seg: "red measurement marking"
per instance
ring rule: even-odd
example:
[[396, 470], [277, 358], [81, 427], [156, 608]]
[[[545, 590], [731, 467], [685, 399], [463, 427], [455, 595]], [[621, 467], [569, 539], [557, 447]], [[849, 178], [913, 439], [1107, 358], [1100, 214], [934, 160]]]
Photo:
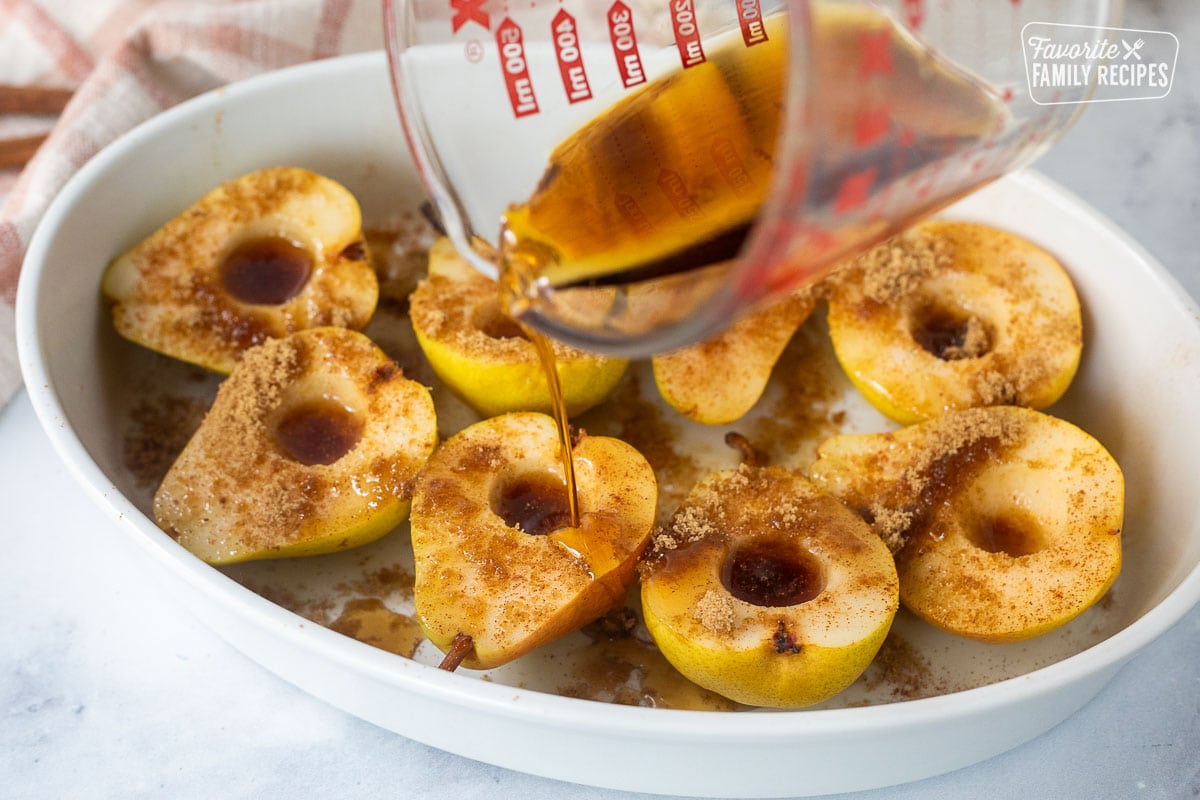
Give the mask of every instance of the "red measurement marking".
[[726, 138], [718, 138], [714, 142], [710, 152], [715, 164], [730, 187], [738, 194], [742, 194], [753, 185], [747, 170], [732, 141]]
[[592, 93], [580, 50], [575, 18], [564, 9], [561, 9], [552, 21], [551, 28], [558, 64], [565, 92], [571, 104], [591, 99]]
[[924, 0], [904, 0], [903, 6], [904, 12], [904, 19], [907, 25], [914, 30], [919, 30], [923, 22], [925, 14]]
[[650, 233], [652, 226], [648, 218], [635, 199], [627, 194], [622, 194], [615, 197], [616, 208], [634, 231], [640, 234]]
[[864, 77], [874, 74], [890, 75], [893, 71], [893, 63], [891, 50], [892, 36], [891, 29], [885, 27], [876, 32], [866, 32], [859, 34], [858, 41], [860, 52], [860, 75]]
[[450, 0], [450, 7], [455, 12], [452, 18], [452, 33], [456, 33], [468, 22], [475, 22], [490, 31], [490, 18], [487, 12], [482, 9], [486, 0]]
[[623, 86], [627, 88], [645, 82], [646, 78], [637, 42], [632, 13], [626, 3], [617, 1], [608, 9], [607, 18], [609, 33], [618, 69], [621, 75]]
[[744, 41], [747, 47], [768, 41], [767, 34], [759, 0], [735, 0], [738, 8], [738, 17]]
[[839, 214], [862, 208], [870, 196], [870, 192], [875, 183], [877, 170], [873, 167], [847, 176], [840, 184], [834, 201], [834, 213]]
[[671, 16], [675, 39], [680, 55], [683, 68], [694, 67], [706, 61], [706, 57], [703, 50], [694, 5], [694, 0], [671, 0]]
[[657, 181], [658, 185], [665, 196], [681, 217], [694, 218], [699, 212], [699, 207], [695, 199], [689, 192], [681, 176], [675, 170], [663, 169], [659, 174]]
[[518, 118], [538, 113], [539, 109], [526, 60], [522, 29], [511, 18], [506, 17], [497, 29], [496, 38], [500, 55], [503, 75], [514, 115]]

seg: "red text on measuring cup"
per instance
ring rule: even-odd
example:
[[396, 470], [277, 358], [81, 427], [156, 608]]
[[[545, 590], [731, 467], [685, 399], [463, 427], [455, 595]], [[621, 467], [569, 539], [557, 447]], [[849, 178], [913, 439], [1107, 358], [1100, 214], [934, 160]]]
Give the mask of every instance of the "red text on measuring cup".
[[496, 37], [503, 69], [503, 75], [514, 115], [519, 118], [525, 116], [538, 113], [539, 109], [527, 63], [522, 30], [510, 17], [506, 17], [497, 30]]
[[644, 83], [646, 78], [636, 37], [632, 12], [626, 4], [618, 0], [607, 11], [607, 20], [610, 37], [618, 69], [625, 88]]

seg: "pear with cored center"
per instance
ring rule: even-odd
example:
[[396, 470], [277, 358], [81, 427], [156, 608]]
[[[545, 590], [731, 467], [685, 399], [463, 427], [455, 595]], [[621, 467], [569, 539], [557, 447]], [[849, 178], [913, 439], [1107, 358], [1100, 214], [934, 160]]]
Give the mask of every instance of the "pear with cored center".
[[864, 514], [896, 551], [902, 603], [934, 626], [963, 636], [990, 642], [1012, 642], [1043, 634], [1073, 619], [1103, 597], [1121, 570], [1124, 478], [1115, 460], [1096, 439], [1070, 423], [1033, 410], [1015, 407], [966, 409], [891, 433], [840, 435], [821, 444], [809, 478]]
[[830, 283], [828, 321], [836, 356], [854, 385], [886, 416], [908, 425], [951, 410], [986, 405], [1018, 405], [1041, 409], [1057, 401], [1072, 381], [1081, 357], [1082, 329], [1079, 301], [1069, 276], [1052, 255], [1017, 235], [983, 225], [953, 221], [929, 221], [885, 243], [840, 271]]
[[613, 438], [582, 435], [572, 447], [579, 508], [578, 526], [572, 526], [556, 424], [547, 414], [516, 411], [476, 423], [447, 440], [430, 461], [415, 487], [411, 524], [415, 569], [415, 605], [417, 617], [431, 641], [445, 652], [468, 636], [472, 646], [462, 663], [471, 668], [491, 668], [572, 631], [624, 603], [638, 560], [646, 548], [655, 518], [657, 489], [652, 468], [632, 446]]
[[797, 709], [820, 702], [847, 688], [870, 664], [887, 634], [898, 606], [896, 569], [890, 553], [868, 526], [834, 497], [816, 489], [798, 473], [776, 467], [743, 467], [713, 474], [699, 483], [684, 501], [642, 572], [641, 593], [645, 623], [662, 653], [684, 676], [701, 686], [744, 704]]
[[371, 318], [378, 298], [378, 283], [364, 243], [359, 205], [351, 193], [335, 181], [300, 168], [280, 167], [251, 172], [217, 187], [109, 265], [102, 280], [102, 293], [113, 305], [113, 322], [120, 335], [161, 353], [227, 374], [247, 348], [300, 330], [326, 326], [363, 328]]
[[357, 546], [381, 537], [403, 521], [409, 510], [414, 479], [438, 441], [435, 411], [428, 389], [410, 380], [366, 335], [343, 328], [319, 328], [272, 340], [249, 350], [221, 386], [212, 407], [159, 486], [152, 506], [157, 523], [191, 552], [213, 564], [328, 553]]
[[[454, 249], [449, 240], [441, 239], [430, 249], [428, 278], [420, 282], [410, 298], [410, 315], [419, 344], [438, 377], [482, 416], [488, 417], [512, 411], [553, 412], [550, 390], [536, 348], [519, 325], [502, 310], [499, 283], [475, 271]], [[555, 366], [568, 414], [579, 414], [601, 402], [611, 393], [625, 372], [627, 360], [580, 351], [557, 342], [550, 342], [555, 358]]]

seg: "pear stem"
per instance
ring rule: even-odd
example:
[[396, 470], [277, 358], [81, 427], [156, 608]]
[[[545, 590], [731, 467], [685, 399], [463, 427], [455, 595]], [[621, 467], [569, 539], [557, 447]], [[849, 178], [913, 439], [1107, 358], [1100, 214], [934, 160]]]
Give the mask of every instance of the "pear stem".
[[731, 430], [725, 435], [724, 440], [727, 445], [736, 449], [742, 454], [743, 464], [750, 467], [766, 466], [768, 460], [764, 454], [755, 448], [745, 436]]
[[467, 656], [472, 652], [474, 645], [472, 637], [468, 634], [460, 632], [453, 639], [450, 647], [439, 666], [440, 669], [452, 672], [456, 670]]

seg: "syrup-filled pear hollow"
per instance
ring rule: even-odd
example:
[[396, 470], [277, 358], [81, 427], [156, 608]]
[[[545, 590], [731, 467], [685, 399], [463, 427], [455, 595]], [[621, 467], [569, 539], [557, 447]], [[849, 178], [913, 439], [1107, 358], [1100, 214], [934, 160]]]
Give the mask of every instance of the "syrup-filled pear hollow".
[[102, 295], [112, 304], [113, 325], [123, 337], [163, 354], [222, 373], [229, 373], [245, 349], [300, 330], [330, 326], [360, 329], [370, 321], [378, 300], [378, 283], [363, 236], [361, 212], [356, 198], [340, 183], [298, 167], [274, 167], [249, 173], [218, 186], [109, 264], [101, 282]]
[[656, 518], [657, 486], [652, 468], [633, 447], [615, 438], [581, 435], [573, 445], [572, 452], [580, 514], [577, 526], [572, 527], [557, 426], [550, 416], [532, 412], [511, 412], [476, 423], [443, 442], [416, 483], [411, 520], [416, 615], [431, 642], [448, 652], [458, 637], [469, 636], [472, 646], [461, 664], [478, 669], [498, 666], [571, 632], [624, 603]]
[[850, 686], [871, 663], [890, 629], [898, 604], [897, 572], [889, 550], [867, 525], [833, 496], [820, 491], [797, 473], [777, 467], [745, 467], [711, 474], [692, 489], [663, 535], [656, 537], [656, 548], [642, 574], [641, 595], [645, 624], [664, 655], [687, 679], [742, 704], [799, 709], [826, 700]]
[[385, 536], [405, 519], [410, 508], [413, 482], [437, 444], [436, 412], [428, 389], [405, 377], [401, 368], [363, 334], [343, 328], [317, 328], [270, 341], [248, 350], [218, 391], [214, 404], [159, 486], [152, 505], [157, 524], [195, 555], [213, 564], [322, 554], [352, 548]]

